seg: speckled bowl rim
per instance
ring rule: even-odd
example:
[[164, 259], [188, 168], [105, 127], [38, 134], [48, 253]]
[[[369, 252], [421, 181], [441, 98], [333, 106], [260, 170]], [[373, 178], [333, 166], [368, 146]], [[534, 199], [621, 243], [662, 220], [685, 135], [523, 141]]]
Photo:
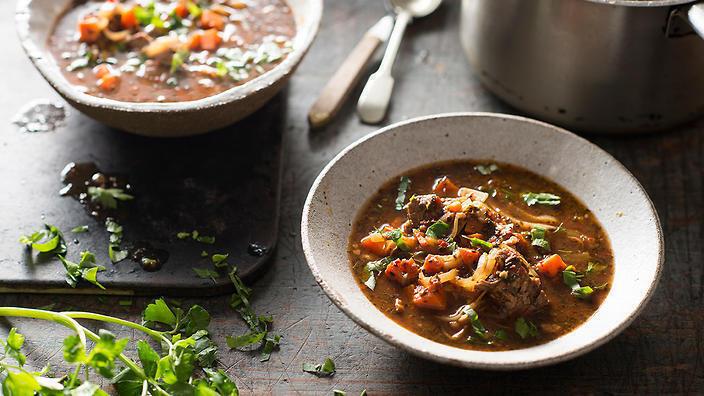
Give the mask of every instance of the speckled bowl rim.
[[[31, 38], [29, 22], [31, 13], [30, 6], [33, 0], [18, 0], [15, 13], [15, 20], [16, 30], [23, 48], [30, 60], [52, 87], [60, 93], [79, 104], [95, 108], [101, 108], [128, 112], [151, 113], [165, 113], [186, 112], [219, 106], [241, 100], [272, 85], [281, 79], [291, 74], [310, 47], [318, 31], [322, 16], [323, 6], [322, 0], [305, 0], [312, 4], [313, 12], [305, 15], [306, 22], [304, 26], [296, 26], [297, 30], [293, 40], [294, 44], [293, 50], [283, 61], [267, 72], [241, 85], [235, 86], [223, 92], [197, 100], [176, 102], [127, 102], [93, 96], [80, 91], [67, 81], [48, 52], [44, 43], [37, 43]], [[284, 0], [293, 11], [294, 7], [289, 1]], [[54, 24], [59, 15], [53, 16]]]
[[640, 8], [645, 8], [668, 7], [689, 4], [694, 4], [697, 0], [652, 0], [648, 1], [640, 0], [584, 0], [586, 1], [603, 5], [612, 6], [622, 6]]
[[[310, 269], [315, 279], [332, 302], [361, 327], [383, 340], [417, 356], [441, 363], [469, 368], [493, 370], [511, 370], [535, 368], [554, 364], [569, 360], [589, 352], [611, 340], [630, 325], [643, 310], [652, 297], [659, 281], [664, 263], [664, 239], [660, 222], [655, 206], [643, 187], [628, 169], [608, 153], [589, 141], [571, 132], [547, 123], [524, 117], [497, 113], [477, 112], [453, 112], [419, 117], [396, 123], [380, 129], [355, 141], [340, 152], [325, 166], [313, 183], [304, 204], [301, 223], [301, 239], [303, 251]], [[613, 165], [619, 167], [627, 177], [631, 178], [636, 188], [646, 200], [657, 231], [657, 252], [658, 256], [654, 275], [637, 307], [619, 322], [614, 324], [609, 333], [580, 347], [566, 349], [547, 358], [521, 361], [493, 362], [485, 362], [480, 359], [464, 359], [460, 357], [452, 357], [440, 356], [430, 351], [402, 342], [393, 335], [383, 331], [356, 314], [353, 310], [344, 303], [340, 295], [325, 281], [315, 260], [309, 237], [309, 219], [312, 202], [323, 179], [341, 158], [361, 144], [382, 134], [389, 133], [402, 126], [425, 121], [451, 117], [489, 117], [525, 122], [549, 129], [556, 133], [566, 135], [596, 149], [613, 160]], [[457, 348], [458, 356], [465, 350]], [[445, 345], [428, 340], [432, 344]], [[397, 324], [398, 329], [405, 329]]]

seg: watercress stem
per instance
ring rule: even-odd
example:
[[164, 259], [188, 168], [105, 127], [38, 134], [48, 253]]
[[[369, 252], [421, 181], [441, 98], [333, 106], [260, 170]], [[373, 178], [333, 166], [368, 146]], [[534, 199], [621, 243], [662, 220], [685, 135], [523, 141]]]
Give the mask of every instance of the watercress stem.
[[161, 332], [154, 330], [133, 322], [109, 316], [95, 313], [85, 312], [61, 312], [65, 315], [73, 319], [86, 319], [99, 321], [116, 324], [138, 330], [148, 335], [158, 341], [167, 343], [167, 346], [171, 344], [170, 340], [164, 336]]
[[74, 330], [78, 336], [83, 347], [86, 348], [86, 337], [83, 326], [81, 326], [78, 322], [62, 313], [36, 309], [12, 307], [0, 307], [0, 317], [24, 317], [52, 321]]

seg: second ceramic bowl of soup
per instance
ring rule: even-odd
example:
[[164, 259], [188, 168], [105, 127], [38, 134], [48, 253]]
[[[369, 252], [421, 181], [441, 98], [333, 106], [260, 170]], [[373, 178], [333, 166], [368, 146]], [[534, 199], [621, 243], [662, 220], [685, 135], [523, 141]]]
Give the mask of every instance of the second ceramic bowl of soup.
[[74, 107], [89, 116], [112, 127], [142, 135], [162, 137], [176, 137], [200, 134], [232, 124], [259, 109], [280, 90], [291, 76], [307, 51], [316, 35], [322, 12], [322, 0], [285, 0], [296, 24], [296, 32], [291, 40], [292, 50], [283, 60], [270, 70], [244, 83], [210, 96], [194, 100], [165, 102], [151, 101], [129, 102], [91, 95], [66, 78], [49, 46], [57, 22], [67, 11], [79, 4], [71, 0], [20, 0], [17, 7], [16, 18], [17, 31], [25, 51], [34, 65], [55, 90]]
[[[658, 218], [651, 201], [637, 180], [615, 159], [593, 144], [571, 133], [548, 124], [516, 116], [478, 113], [461, 113], [430, 116], [395, 124], [361, 139], [338, 154], [323, 170], [312, 186], [304, 207], [301, 230], [303, 248], [311, 271], [330, 299], [358, 324], [384, 340], [420, 356], [441, 362], [474, 368], [503, 369], [526, 368], [556, 363], [582, 354], [608, 341], [629, 325], [645, 305], [656, 287], [663, 261], [663, 238]], [[507, 351], [468, 350], [440, 343], [421, 336], [401, 326], [375, 307], [365, 295], [352, 271], [347, 251], [353, 225], [360, 211], [384, 184], [407, 171], [438, 162], [456, 160], [496, 162], [518, 166], [558, 184], [582, 202], [595, 216], [610, 240], [613, 254], [613, 277], [610, 291], [595, 313], [582, 324], [566, 334], [545, 343]]]

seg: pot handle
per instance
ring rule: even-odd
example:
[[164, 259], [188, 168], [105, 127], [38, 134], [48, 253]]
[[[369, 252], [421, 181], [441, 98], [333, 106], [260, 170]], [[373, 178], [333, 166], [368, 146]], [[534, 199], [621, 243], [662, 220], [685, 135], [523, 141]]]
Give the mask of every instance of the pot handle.
[[687, 9], [685, 11], [686, 18], [689, 23], [694, 30], [698, 34], [704, 39], [704, 2], [699, 2], [692, 5]]

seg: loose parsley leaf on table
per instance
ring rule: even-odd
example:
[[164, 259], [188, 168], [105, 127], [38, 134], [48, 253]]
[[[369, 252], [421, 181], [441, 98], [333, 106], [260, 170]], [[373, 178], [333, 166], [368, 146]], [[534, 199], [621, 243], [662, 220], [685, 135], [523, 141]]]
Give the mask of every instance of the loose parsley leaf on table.
[[215, 280], [216, 279], [220, 277], [220, 275], [217, 271], [207, 268], [194, 268], [196, 267], [192, 268], [198, 278]]
[[112, 217], [108, 217], [105, 222], [106, 229], [110, 236], [109, 237], [108, 256], [113, 263], [119, 262], [127, 258], [128, 254], [129, 254], [127, 250], [122, 250], [120, 246], [122, 242], [123, 232], [123, 227], [116, 222]]
[[41, 253], [52, 254], [65, 254], [67, 249], [62, 233], [58, 228], [50, 224], [46, 224], [44, 229], [33, 233], [27, 236], [22, 236], [20, 239], [20, 243], [24, 244], [32, 249]]
[[214, 254], [211, 256], [211, 260], [213, 264], [216, 268], [224, 268], [228, 265], [226, 261], [229, 255], [230, 254]]
[[82, 226], [73, 227], [75, 228], [71, 229], [71, 232], [75, 234], [78, 233], [84, 233], [89, 231], [89, 229], [88, 225], [80, 225]]
[[313, 374], [319, 377], [323, 377], [330, 376], [334, 375], [336, 369], [333, 360], [327, 357], [322, 364], [303, 363], [302, 370], [305, 372]]
[[87, 188], [87, 193], [90, 197], [92, 202], [97, 202], [104, 208], [113, 209], [117, 209], [117, 201], [123, 201], [132, 200], [134, 196], [124, 193], [124, 190], [120, 188], [106, 188], [91, 186]]
[[252, 290], [244, 284], [237, 274], [237, 268], [233, 267], [229, 274], [230, 279], [235, 288], [235, 292], [231, 297], [230, 306], [239, 313], [243, 320], [248, 326], [250, 331], [243, 335], [234, 337], [229, 335], [226, 339], [229, 347], [238, 349], [255, 345], [262, 351], [260, 360], [265, 361], [269, 360], [271, 353], [278, 348], [282, 336], [273, 334], [269, 331], [269, 327], [273, 320], [272, 316], [267, 316], [257, 315], [251, 306], [250, 299]]

